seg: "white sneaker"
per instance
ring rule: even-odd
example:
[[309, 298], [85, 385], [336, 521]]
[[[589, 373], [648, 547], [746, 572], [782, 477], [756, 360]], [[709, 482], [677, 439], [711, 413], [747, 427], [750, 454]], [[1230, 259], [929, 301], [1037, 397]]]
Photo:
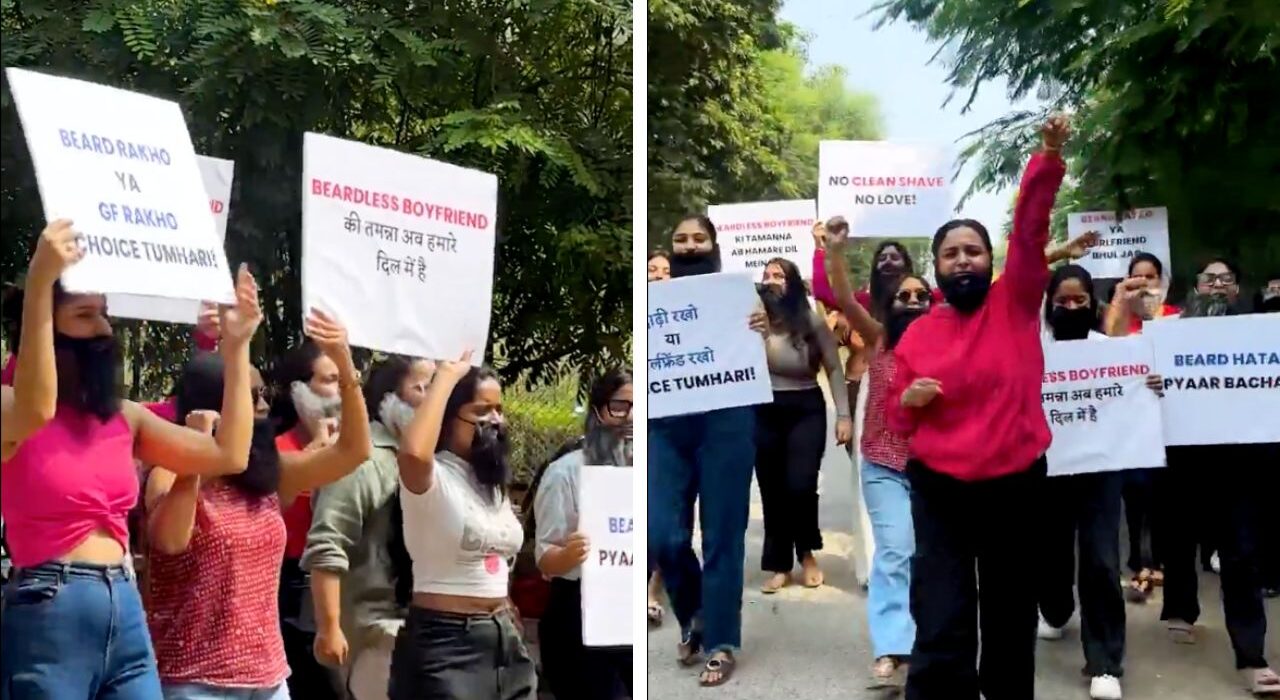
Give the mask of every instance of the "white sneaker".
[[1090, 693], [1090, 697], [1094, 700], [1122, 700], [1122, 692], [1119, 679], [1113, 676], [1107, 675], [1103, 675], [1091, 678]]
[[1051, 641], [1055, 641], [1063, 639], [1064, 635], [1064, 629], [1051, 626], [1042, 616], [1039, 619], [1037, 633], [1037, 637], [1042, 640]]

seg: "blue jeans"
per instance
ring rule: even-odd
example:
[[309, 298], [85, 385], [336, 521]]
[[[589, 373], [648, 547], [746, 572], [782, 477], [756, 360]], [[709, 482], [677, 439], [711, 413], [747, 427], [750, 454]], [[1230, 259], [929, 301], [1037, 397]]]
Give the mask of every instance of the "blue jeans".
[[288, 685], [283, 683], [275, 687], [259, 689], [249, 688], [227, 688], [197, 684], [166, 684], [163, 688], [164, 700], [290, 700]]
[[[701, 625], [704, 648], [709, 651], [731, 650], [741, 646], [741, 613], [744, 579], [745, 535], [749, 517], [749, 500], [755, 453], [754, 436], [755, 410], [749, 406], [653, 420], [649, 422], [648, 515], [648, 559], [660, 569], [677, 618], [684, 634]], [[702, 566], [692, 550], [692, 523], [689, 514], [697, 498], [702, 535]]]
[[910, 655], [914, 642], [916, 629], [910, 610], [910, 587], [911, 561], [915, 547], [910, 497], [910, 487], [906, 474], [874, 463], [864, 457], [862, 469], [862, 492], [871, 524], [875, 549], [868, 587], [868, 620], [874, 657], [906, 657]]
[[132, 573], [122, 567], [51, 563], [17, 571], [5, 589], [0, 637], [0, 696], [5, 700], [35, 700], [71, 698], [95, 700], [162, 700], [161, 689], [154, 655], [139, 594]]

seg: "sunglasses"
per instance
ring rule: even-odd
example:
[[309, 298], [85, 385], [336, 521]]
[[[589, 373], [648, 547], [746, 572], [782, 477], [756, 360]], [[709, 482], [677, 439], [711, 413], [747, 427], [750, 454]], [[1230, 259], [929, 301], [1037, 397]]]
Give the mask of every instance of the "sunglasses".
[[924, 289], [919, 289], [915, 290], [899, 290], [895, 296], [896, 300], [905, 304], [910, 303], [913, 301], [924, 303], [930, 299], [930, 295], [928, 291]]
[[1210, 286], [1219, 281], [1224, 287], [1236, 284], [1236, 276], [1232, 273], [1222, 273], [1218, 274], [1210, 273], [1200, 273], [1197, 277], [1198, 283], [1203, 285]]
[[632, 411], [634, 402], [625, 400], [616, 399], [614, 400], [609, 400], [606, 405], [606, 411], [611, 417], [618, 418], [626, 418]]

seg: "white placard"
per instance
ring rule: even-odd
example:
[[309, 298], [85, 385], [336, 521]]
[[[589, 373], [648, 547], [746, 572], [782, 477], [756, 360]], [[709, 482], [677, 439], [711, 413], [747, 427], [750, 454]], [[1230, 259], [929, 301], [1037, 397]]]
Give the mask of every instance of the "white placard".
[[490, 325], [498, 183], [494, 175], [391, 150], [307, 132], [304, 139], [302, 292], [304, 309], [319, 308], [332, 313], [346, 325], [353, 346], [434, 359], [456, 359], [469, 348], [477, 365], [483, 360]]
[[769, 260], [782, 257], [798, 265], [803, 280], [812, 278], [814, 246], [812, 229], [816, 219], [816, 202], [812, 200], [790, 200], [786, 201], [760, 202], [709, 206], [707, 215], [716, 227], [723, 272], [748, 272], [754, 281], [760, 281], [763, 270]]
[[649, 419], [772, 402], [772, 392], [762, 337], [749, 328], [749, 318], [760, 302], [753, 281], [743, 274], [718, 273], [687, 277], [652, 283], [648, 287], [648, 383]]
[[1166, 466], [1159, 396], [1145, 384], [1148, 376], [1152, 374], [1153, 352], [1150, 339], [1143, 335], [1129, 338], [1086, 340], [1048, 343], [1045, 347], [1045, 371], [1042, 389], [1042, 406], [1054, 438], [1047, 454], [1049, 475], [1054, 476]]
[[1143, 335], [1151, 338], [1155, 349], [1157, 370], [1164, 378], [1166, 396], [1163, 400], [1164, 432], [1167, 445], [1254, 444], [1280, 442], [1280, 376], [1280, 314], [1254, 314], [1211, 318], [1183, 318], [1144, 324]]
[[1126, 213], [1118, 221], [1115, 212], [1095, 212], [1073, 213], [1068, 216], [1068, 237], [1072, 239], [1090, 231], [1099, 233], [1102, 237], [1098, 245], [1076, 262], [1087, 270], [1096, 279], [1127, 278], [1129, 262], [1137, 253], [1144, 252], [1152, 254], [1162, 262], [1166, 271], [1171, 270], [1171, 260], [1168, 227], [1168, 211], [1163, 207], [1134, 209]]
[[952, 154], [946, 146], [878, 141], [821, 141], [819, 148], [819, 215], [824, 221], [840, 214], [850, 222], [850, 237], [931, 237], [940, 225], [954, 217], [951, 187]]
[[584, 645], [590, 647], [633, 646], [633, 577], [635, 557], [633, 525], [633, 468], [602, 466], [582, 466], [579, 480], [579, 525], [590, 541], [590, 553], [582, 568], [581, 592]]
[[223, 247], [219, 241], [185, 119], [177, 103], [98, 84], [9, 68], [8, 78], [34, 166], [47, 220], [70, 219], [82, 236], [85, 258], [64, 272], [61, 282], [69, 292], [124, 293], [229, 303], [234, 299], [233, 283]]
[[[108, 310], [111, 315], [117, 317], [186, 324], [194, 324], [198, 320], [200, 302], [182, 299], [172, 299], [124, 294], [110, 294], [108, 298]], [[213, 215], [218, 239], [224, 250], [234, 170], [234, 161], [196, 155], [202, 180], [208, 195], [210, 210]]]

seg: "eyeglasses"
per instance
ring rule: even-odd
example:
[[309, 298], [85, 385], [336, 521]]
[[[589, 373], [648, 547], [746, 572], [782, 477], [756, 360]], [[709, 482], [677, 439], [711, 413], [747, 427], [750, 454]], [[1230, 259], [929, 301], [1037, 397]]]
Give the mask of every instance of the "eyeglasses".
[[929, 301], [930, 297], [929, 291], [924, 289], [908, 290], [899, 290], [895, 296], [896, 300], [904, 304], [910, 303], [914, 301], [922, 303]]
[[1215, 282], [1219, 282], [1224, 286], [1230, 286], [1235, 284], [1237, 280], [1235, 274], [1229, 272], [1216, 274], [1212, 273], [1200, 273], [1197, 277], [1198, 283], [1207, 286], [1213, 286]]
[[606, 411], [612, 417], [621, 419], [627, 417], [631, 412], [633, 408], [633, 402], [619, 399], [609, 400], [606, 405]]

